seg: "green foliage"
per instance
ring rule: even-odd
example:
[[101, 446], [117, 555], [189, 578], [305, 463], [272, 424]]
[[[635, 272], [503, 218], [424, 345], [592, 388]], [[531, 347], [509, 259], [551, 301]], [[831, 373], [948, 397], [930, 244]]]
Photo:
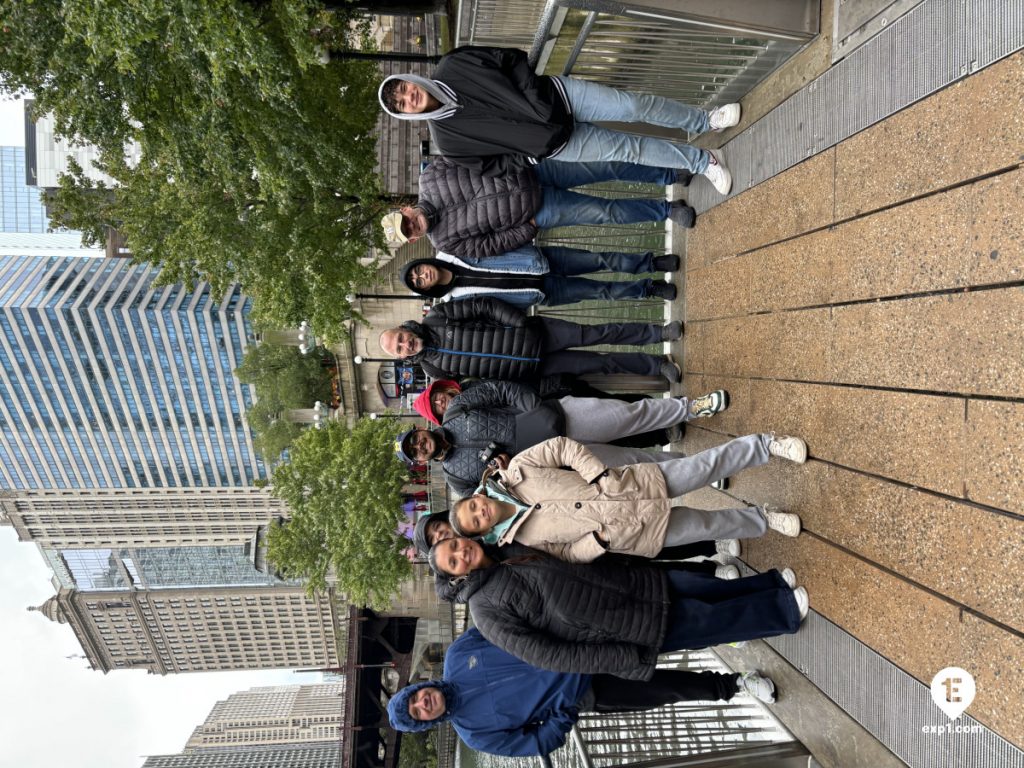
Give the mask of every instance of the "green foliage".
[[337, 580], [337, 588], [354, 604], [386, 609], [402, 581], [411, 575], [411, 566], [403, 553], [409, 543], [396, 532], [403, 515], [400, 490], [406, 478], [406, 468], [393, 456], [394, 426], [389, 420], [361, 419], [351, 428], [338, 421], [330, 421], [321, 429], [309, 429], [291, 446], [290, 460], [274, 469], [272, 494], [285, 501], [293, 514], [289, 521], [270, 530], [267, 557], [289, 578], [307, 578], [310, 590], [323, 589], [332, 570]]
[[240, 381], [253, 385], [256, 395], [256, 403], [246, 411], [246, 417], [255, 434], [254, 447], [269, 462], [274, 462], [302, 433], [306, 427], [287, 419], [284, 413], [290, 409], [311, 408], [317, 400], [327, 403], [331, 396], [331, 373], [321, 363], [328, 351], [321, 346], [304, 355], [294, 346], [276, 345], [265, 342], [248, 348], [242, 363], [234, 372]]
[[[372, 280], [373, 266], [363, 263], [370, 247], [384, 245], [377, 219], [386, 205], [374, 169], [378, 71], [372, 62], [344, 60], [319, 61], [321, 40], [338, 49], [357, 46], [345, 11], [326, 13], [315, 0], [32, 0], [0, 0], [0, 78], [7, 88], [32, 91], [40, 114], [54, 112], [60, 133], [99, 145], [104, 168], [120, 185], [97, 195], [86, 180], [73, 174], [57, 194], [57, 205], [70, 221], [118, 223], [137, 260], [162, 265], [162, 283], [209, 279], [218, 290], [237, 280], [256, 299], [255, 316], [278, 326], [309, 320], [324, 339], [339, 340], [352, 310], [344, 299], [353, 286]], [[142, 158], [133, 169], [122, 161], [127, 144], [137, 142]]]
[[398, 768], [436, 768], [437, 764], [436, 741], [436, 729], [428, 732], [406, 733], [401, 734], [401, 746], [398, 763]]

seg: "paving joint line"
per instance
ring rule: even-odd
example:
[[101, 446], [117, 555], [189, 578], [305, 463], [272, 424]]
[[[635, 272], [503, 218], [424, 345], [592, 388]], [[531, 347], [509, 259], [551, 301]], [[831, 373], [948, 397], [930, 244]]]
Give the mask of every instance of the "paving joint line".
[[[906, 489], [916, 491], [943, 500], [957, 503], [986, 512], [998, 515], [1022, 522], [1024, 522], [1024, 514], [1007, 510], [963, 497], [959, 497], [866, 470], [808, 454], [808, 461], [812, 460], [872, 479], [893, 484]], [[728, 437], [734, 439], [739, 436], [731, 433], [712, 430], [706, 427], [693, 425], [692, 422], [686, 425], [688, 430], [692, 428], [699, 429], [710, 434]]]
[[703, 371], [684, 370], [684, 376], [693, 376], [727, 378], [752, 381], [832, 387], [909, 394], [933, 397], [965, 399], [965, 412], [967, 401], [990, 401], [1014, 404], [1024, 404], [1024, 396], [996, 395], [954, 392], [858, 383], [817, 380], [808, 380], [761, 376], [746, 376], [734, 374]]

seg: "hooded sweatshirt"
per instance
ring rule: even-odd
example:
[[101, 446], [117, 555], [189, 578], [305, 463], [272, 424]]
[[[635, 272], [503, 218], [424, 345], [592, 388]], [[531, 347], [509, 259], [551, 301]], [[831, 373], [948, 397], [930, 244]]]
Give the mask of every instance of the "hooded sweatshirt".
[[[532, 756], [545, 755], [563, 745], [568, 733], [578, 718], [580, 702], [591, 686], [590, 675], [552, 672], [534, 668], [487, 642], [476, 628], [472, 628], [456, 640], [446, 653], [442, 680], [407, 687], [394, 696], [388, 706], [392, 724], [401, 730], [420, 730], [448, 720], [462, 740], [473, 749], [503, 756]], [[408, 697], [417, 690], [428, 685], [453, 693], [454, 703], [446, 698], [447, 709], [443, 717], [426, 724], [408, 717]]]
[[396, 119], [429, 121], [432, 142], [437, 153], [486, 175], [499, 175], [559, 154], [569, 139], [575, 126], [570, 103], [558, 78], [537, 75], [524, 52], [518, 49], [463, 46], [445, 55], [429, 80], [406, 74], [391, 77], [418, 83], [441, 102], [441, 107], [431, 112], [408, 115], [386, 111]]
[[[443, 259], [439, 258], [416, 259], [410, 262], [403, 268], [401, 280], [413, 292], [426, 297], [448, 300], [465, 298], [476, 295], [486, 295], [505, 301], [521, 293], [539, 294], [539, 298], [531, 303], [537, 303], [544, 298], [544, 276], [470, 266], [455, 257], [447, 256]], [[437, 284], [428, 288], [417, 288], [412, 284], [411, 271], [419, 265], [427, 265], [439, 270], [444, 269], [451, 273], [451, 280], [445, 284]]]

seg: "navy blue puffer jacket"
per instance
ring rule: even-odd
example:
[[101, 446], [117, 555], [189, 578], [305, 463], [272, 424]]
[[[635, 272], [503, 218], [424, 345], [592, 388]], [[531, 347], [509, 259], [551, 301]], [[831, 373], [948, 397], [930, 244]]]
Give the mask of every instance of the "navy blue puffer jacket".
[[420, 364], [427, 374], [435, 378], [528, 379], [535, 376], [542, 348], [543, 330], [537, 318], [528, 317], [521, 311], [501, 301], [486, 296], [435, 305], [421, 322], [404, 324], [421, 335], [425, 347], [408, 361]]

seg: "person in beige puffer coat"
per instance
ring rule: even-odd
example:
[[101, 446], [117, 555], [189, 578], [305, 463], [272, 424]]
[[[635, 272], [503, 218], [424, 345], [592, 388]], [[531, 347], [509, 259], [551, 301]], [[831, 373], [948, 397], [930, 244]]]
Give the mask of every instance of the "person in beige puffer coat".
[[573, 562], [591, 562], [609, 551], [654, 559], [663, 548], [703, 540], [760, 537], [769, 527], [791, 536], [799, 535], [799, 517], [754, 506], [710, 511], [672, 505], [670, 499], [730, 475], [746, 467], [764, 464], [772, 454], [802, 463], [806, 456], [806, 446], [797, 438], [779, 438], [761, 434], [747, 436], [695, 455], [660, 463], [607, 467], [584, 445], [565, 437], [552, 438], [516, 455], [504, 469], [486, 471], [477, 492], [453, 505], [450, 523], [459, 535], [482, 536], [485, 542], [503, 545], [513, 541], [545, 551], [560, 559]]

